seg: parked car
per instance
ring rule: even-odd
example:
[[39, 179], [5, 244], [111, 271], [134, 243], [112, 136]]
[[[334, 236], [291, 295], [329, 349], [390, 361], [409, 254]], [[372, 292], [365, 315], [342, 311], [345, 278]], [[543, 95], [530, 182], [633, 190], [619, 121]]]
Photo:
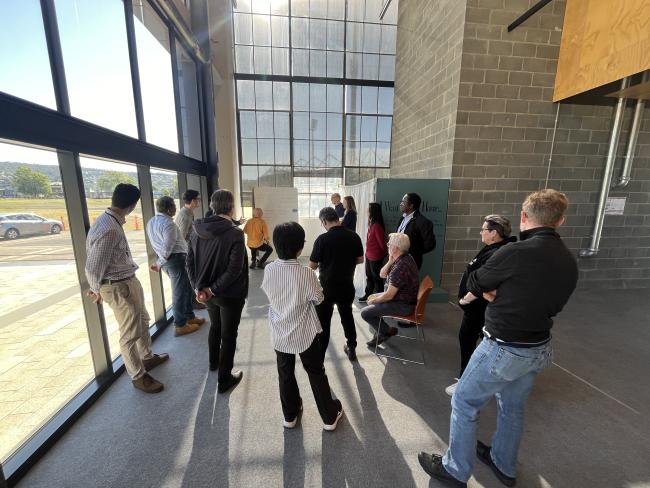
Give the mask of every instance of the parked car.
[[59, 234], [63, 228], [63, 223], [58, 220], [47, 219], [38, 215], [22, 213], [23, 214], [6, 214], [0, 215], [0, 235], [5, 237], [5, 239], [15, 239], [22, 236], [37, 234]]

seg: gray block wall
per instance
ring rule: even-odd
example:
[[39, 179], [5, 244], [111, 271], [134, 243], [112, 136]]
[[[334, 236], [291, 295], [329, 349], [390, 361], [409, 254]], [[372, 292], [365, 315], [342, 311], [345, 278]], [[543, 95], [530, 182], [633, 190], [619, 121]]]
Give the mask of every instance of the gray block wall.
[[[513, 32], [507, 33], [507, 25], [537, 1], [533, 0], [467, 0], [463, 32], [461, 65], [451, 164], [451, 186], [442, 285], [453, 292], [465, 266], [481, 246], [478, 235], [483, 216], [492, 213], [504, 214], [512, 219], [515, 233], [518, 229], [520, 206], [528, 193], [545, 187], [548, 173], [548, 186], [565, 192], [571, 202], [566, 224], [560, 229], [565, 241], [575, 251], [588, 246], [605, 162], [613, 111], [612, 107], [561, 104], [550, 170], [549, 163], [557, 106], [551, 102], [562, 28], [565, 1], [554, 0]], [[597, 257], [580, 259], [580, 286], [595, 288], [650, 288], [650, 110], [647, 108], [639, 138], [631, 184], [623, 190], [611, 192], [611, 196], [627, 196], [625, 216], [606, 216], [600, 252]], [[391, 161], [391, 176], [411, 176], [448, 177], [437, 173], [437, 167], [449, 168], [449, 154], [433, 155], [426, 161], [398, 146], [403, 138], [393, 141], [393, 152], [403, 156]], [[410, 31], [401, 30], [401, 23], [398, 34], [398, 67], [402, 49], [410, 52]], [[629, 102], [618, 152], [624, 154], [633, 106]], [[396, 111], [394, 132], [406, 129], [402, 114]], [[396, 89], [404, 98], [408, 97], [397, 76]], [[400, 20], [408, 14], [400, 4]], [[615, 177], [623, 162], [619, 157]], [[418, 144], [417, 136], [409, 144]]]

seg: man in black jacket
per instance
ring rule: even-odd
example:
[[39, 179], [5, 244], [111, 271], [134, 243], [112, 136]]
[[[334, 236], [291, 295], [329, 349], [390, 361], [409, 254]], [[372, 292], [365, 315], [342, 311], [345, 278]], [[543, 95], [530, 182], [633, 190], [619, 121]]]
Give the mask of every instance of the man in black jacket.
[[240, 371], [232, 372], [239, 323], [248, 291], [248, 265], [243, 232], [232, 219], [234, 211], [234, 198], [229, 190], [217, 190], [212, 194], [210, 205], [213, 215], [204, 219], [196, 220], [193, 225], [194, 231], [191, 235], [186, 264], [189, 278], [198, 298], [202, 302], [206, 302], [211, 322], [209, 334], [209, 369], [213, 371], [218, 369], [218, 391], [222, 393], [238, 384], [244, 374]]
[[423, 255], [435, 249], [436, 241], [433, 229], [433, 223], [423, 215], [419, 211], [421, 200], [420, 196], [415, 193], [406, 193], [400, 203], [400, 211], [402, 211], [403, 215], [399, 222], [396, 232], [403, 233], [409, 236], [410, 244], [409, 254], [413, 257], [419, 270], [421, 268], [423, 260]]
[[[554, 316], [562, 310], [576, 286], [578, 273], [576, 260], [555, 231], [563, 223], [568, 201], [565, 195], [554, 190], [548, 189], [532, 193], [525, 200], [521, 214], [520, 241], [502, 247], [478, 270], [469, 275], [467, 284], [468, 294], [463, 298], [466, 302], [483, 295], [490, 302], [485, 315], [484, 339], [474, 353], [453, 394], [449, 448], [444, 456], [422, 452], [419, 456], [420, 464], [427, 473], [451, 486], [464, 486], [471, 475], [475, 455], [492, 469], [501, 482], [507, 486], [515, 486], [517, 453], [523, 430], [523, 420], [525, 404], [538, 374], [552, 363], [551, 329]], [[498, 421], [491, 447], [476, 440], [479, 413], [494, 395], [497, 399]]]

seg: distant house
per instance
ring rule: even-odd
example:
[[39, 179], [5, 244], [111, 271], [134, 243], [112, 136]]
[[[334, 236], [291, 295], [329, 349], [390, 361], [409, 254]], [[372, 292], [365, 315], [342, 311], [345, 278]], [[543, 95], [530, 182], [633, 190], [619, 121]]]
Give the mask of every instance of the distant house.
[[58, 181], [54, 181], [56, 182], [51, 182], [50, 186], [52, 192], [52, 196], [56, 198], [63, 198], [64, 195], [63, 190], [62, 182]]
[[15, 190], [13, 181], [10, 176], [0, 175], [0, 198], [16, 198], [17, 194]]

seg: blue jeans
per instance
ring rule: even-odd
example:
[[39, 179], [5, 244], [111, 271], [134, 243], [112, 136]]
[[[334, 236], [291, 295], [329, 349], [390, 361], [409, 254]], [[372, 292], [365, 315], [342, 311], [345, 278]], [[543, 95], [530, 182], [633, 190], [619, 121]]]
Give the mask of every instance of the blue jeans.
[[452, 409], [450, 425], [449, 447], [443, 458], [443, 464], [446, 470], [458, 480], [465, 482], [471, 477], [476, 449], [477, 426], [480, 412], [493, 396], [497, 397], [497, 430], [492, 438], [491, 451], [492, 462], [507, 476], [516, 477], [517, 452], [523, 432], [523, 425], [525, 404], [533, 386], [536, 376], [544, 369], [551, 365], [553, 357], [553, 350], [550, 342], [542, 346], [531, 348], [516, 348], [501, 346], [496, 342], [485, 338], [474, 352], [467, 367], [459, 381], [452, 399]]
[[174, 325], [178, 327], [186, 326], [187, 320], [195, 318], [192, 301], [194, 293], [189, 280], [185, 266], [186, 254], [174, 254], [162, 267], [169, 277], [171, 281], [172, 289], [172, 309]]

